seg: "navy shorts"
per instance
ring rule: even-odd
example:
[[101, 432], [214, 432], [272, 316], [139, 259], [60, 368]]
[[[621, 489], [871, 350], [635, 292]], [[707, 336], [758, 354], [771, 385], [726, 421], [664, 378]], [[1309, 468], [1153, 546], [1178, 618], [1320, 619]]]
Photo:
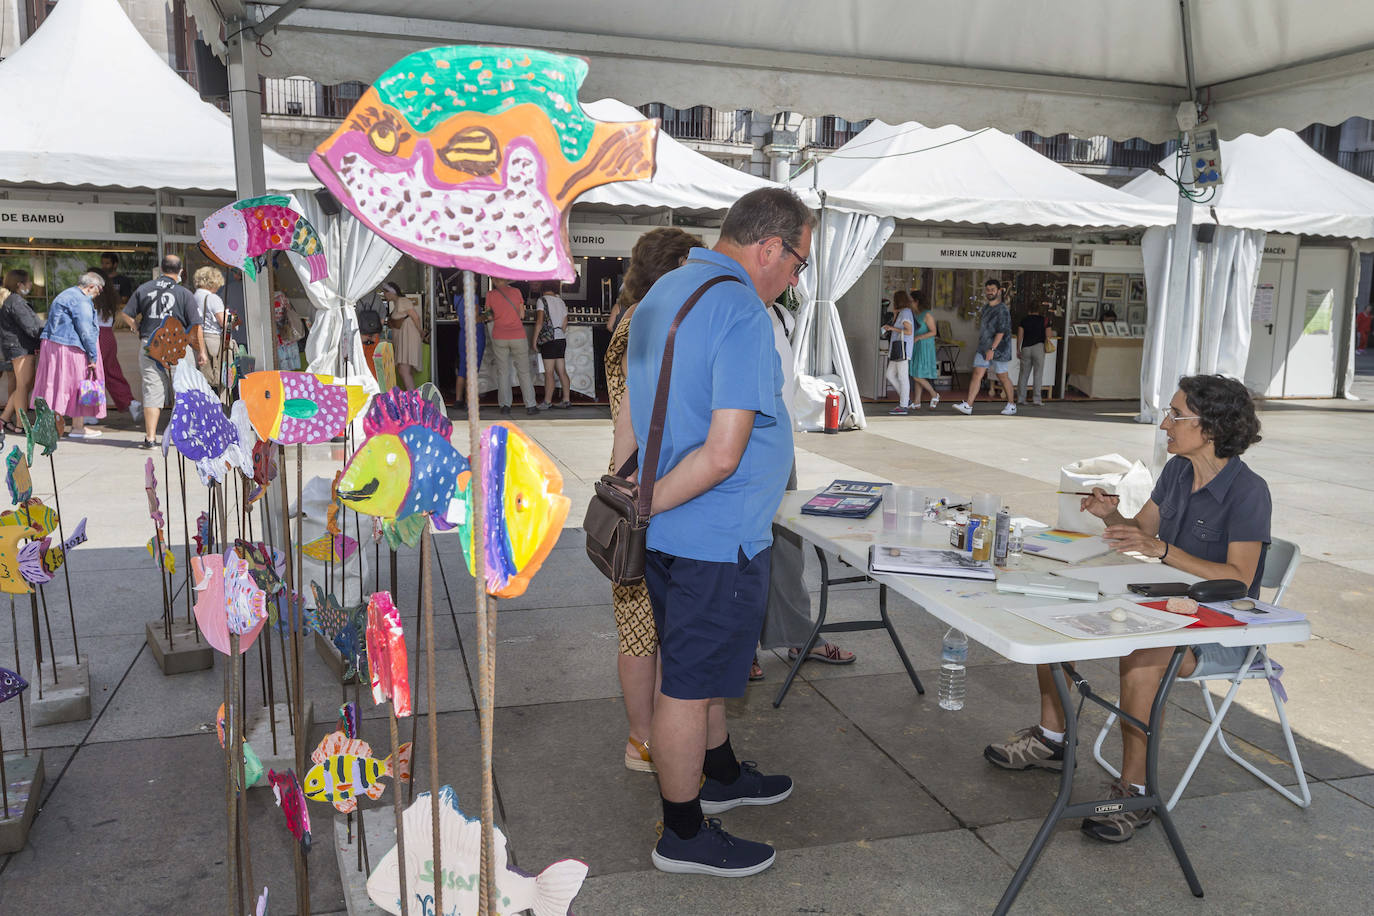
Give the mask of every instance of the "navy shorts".
[[743, 696], [766, 610], [772, 548], [766, 548], [748, 560], [741, 549], [736, 562], [714, 562], [678, 557], [652, 550], [647, 552], [645, 576], [659, 637], [662, 669], [661, 691], [665, 696], [685, 700]]

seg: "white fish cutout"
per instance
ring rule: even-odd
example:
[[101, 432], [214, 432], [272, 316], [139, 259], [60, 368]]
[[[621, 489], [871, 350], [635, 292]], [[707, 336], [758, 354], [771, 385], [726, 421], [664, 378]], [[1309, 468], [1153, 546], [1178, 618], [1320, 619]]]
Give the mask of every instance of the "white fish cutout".
[[226, 462], [232, 467], [242, 467], [245, 460], [238, 445], [239, 436], [234, 426], [226, 416], [219, 398], [196, 366], [193, 358], [189, 353], [178, 362], [171, 376], [176, 398], [163, 442], [164, 456], [173, 444], [181, 454], [193, 461], [202, 484], [207, 485], [213, 480], [224, 481], [227, 476]]
[[256, 432], [248, 415], [246, 402], [240, 399], [234, 401], [229, 414], [230, 421], [236, 430], [238, 452], [236, 462], [236, 466], [243, 476], [252, 481], [254, 474], [252, 459], [253, 450], [258, 440]]
[[[588, 872], [587, 864], [569, 858], [552, 864], [536, 877], [507, 867], [506, 839], [501, 829], [495, 827], [495, 873], [499, 909], [490, 916], [510, 916], [530, 909], [536, 916], [566, 916]], [[440, 829], [444, 916], [475, 916], [479, 911], [479, 879], [481, 840], [481, 821], [467, 819], [458, 808], [457, 797], [450, 785], [440, 788]], [[433, 916], [434, 898], [433, 850], [430, 793], [419, 794], [403, 816], [406, 849], [407, 891], [412, 896], [404, 916]], [[397, 853], [394, 846], [380, 861], [366, 883], [371, 900], [388, 913], [401, 914]]]

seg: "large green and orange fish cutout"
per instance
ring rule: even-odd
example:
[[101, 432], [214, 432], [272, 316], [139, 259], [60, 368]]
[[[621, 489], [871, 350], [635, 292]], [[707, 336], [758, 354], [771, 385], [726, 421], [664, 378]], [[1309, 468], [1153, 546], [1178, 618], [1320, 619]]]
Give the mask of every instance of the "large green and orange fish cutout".
[[397, 248], [423, 262], [518, 280], [574, 279], [567, 235], [567, 216], [573, 200], [584, 191], [610, 182], [651, 179], [658, 128], [656, 121], [600, 122], [587, 115], [576, 98], [588, 66], [579, 58], [520, 48], [449, 46], [412, 53], [384, 72], [359, 100], [341, 127], [318, 147], [308, 161], [314, 173], [357, 218]]
[[[473, 548], [473, 480], [468, 461], [451, 443], [452, 423], [420, 393], [394, 390], [376, 396], [362, 422], [367, 438], [350, 459], [338, 487], [338, 498], [353, 511], [381, 518], [390, 526], [416, 515], [429, 515], [438, 528], [458, 527], [470, 573], [475, 567]], [[482, 434], [483, 486], [486, 511], [485, 543], [488, 593], [503, 598], [522, 594], [558, 539], [571, 502], [562, 494], [563, 478], [550, 458], [516, 426], [499, 422]]]

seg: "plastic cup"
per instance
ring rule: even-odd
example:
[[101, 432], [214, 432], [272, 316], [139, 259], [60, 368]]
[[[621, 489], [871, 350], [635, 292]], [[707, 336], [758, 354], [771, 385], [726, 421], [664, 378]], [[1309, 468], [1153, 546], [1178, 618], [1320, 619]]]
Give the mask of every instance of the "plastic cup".
[[894, 488], [896, 516], [896, 527], [903, 536], [913, 536], [920, 533], [924, 522], [925, 501], [916, 488], [908, 486], [898, 486]]
[[972, 502], [972, 514], [983, 515], [994, 519], [1002, 505], [1001, 499], [997, 494], [989, 493], [983, 493], [974, 495]]

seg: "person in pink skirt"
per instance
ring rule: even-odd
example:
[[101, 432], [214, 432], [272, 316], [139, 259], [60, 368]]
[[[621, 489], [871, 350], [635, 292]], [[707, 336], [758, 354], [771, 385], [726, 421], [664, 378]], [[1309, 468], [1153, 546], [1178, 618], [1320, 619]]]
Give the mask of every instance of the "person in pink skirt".
[[106, 281], [98, 272], [90, 271], [81, 275], [77, 286], [64, 290], [52, 300], [43, 330], [31, 406], [42, 397], [58, 415], [71, 417], [72, 423], [69, 438], [84, 439], [101, 437], [100, 429], [85, 427], [85, 417], [103, 418], [106, 412], [103, 402], [97, 407], [81, 405], [79, 398], [81, 382], [92, 377], [103, 391], [105, 378], [99, 350], [99, 336], [93, 299], [101, 294]]
[[116, 317], [123, 305], [116, 280], [104, 266], [107, 262], [108, 255], [102, 257], [102, 268], [96, 271], [106, 279], [106, 285], [94, 300], [96, 312], [102, 368], [106, 380], [107, 408], [117, 411], [127, 410], [135, 423], [139, 422], [141, 403], [135, 399], [119, 363], [118, 344], [113, 327]]

